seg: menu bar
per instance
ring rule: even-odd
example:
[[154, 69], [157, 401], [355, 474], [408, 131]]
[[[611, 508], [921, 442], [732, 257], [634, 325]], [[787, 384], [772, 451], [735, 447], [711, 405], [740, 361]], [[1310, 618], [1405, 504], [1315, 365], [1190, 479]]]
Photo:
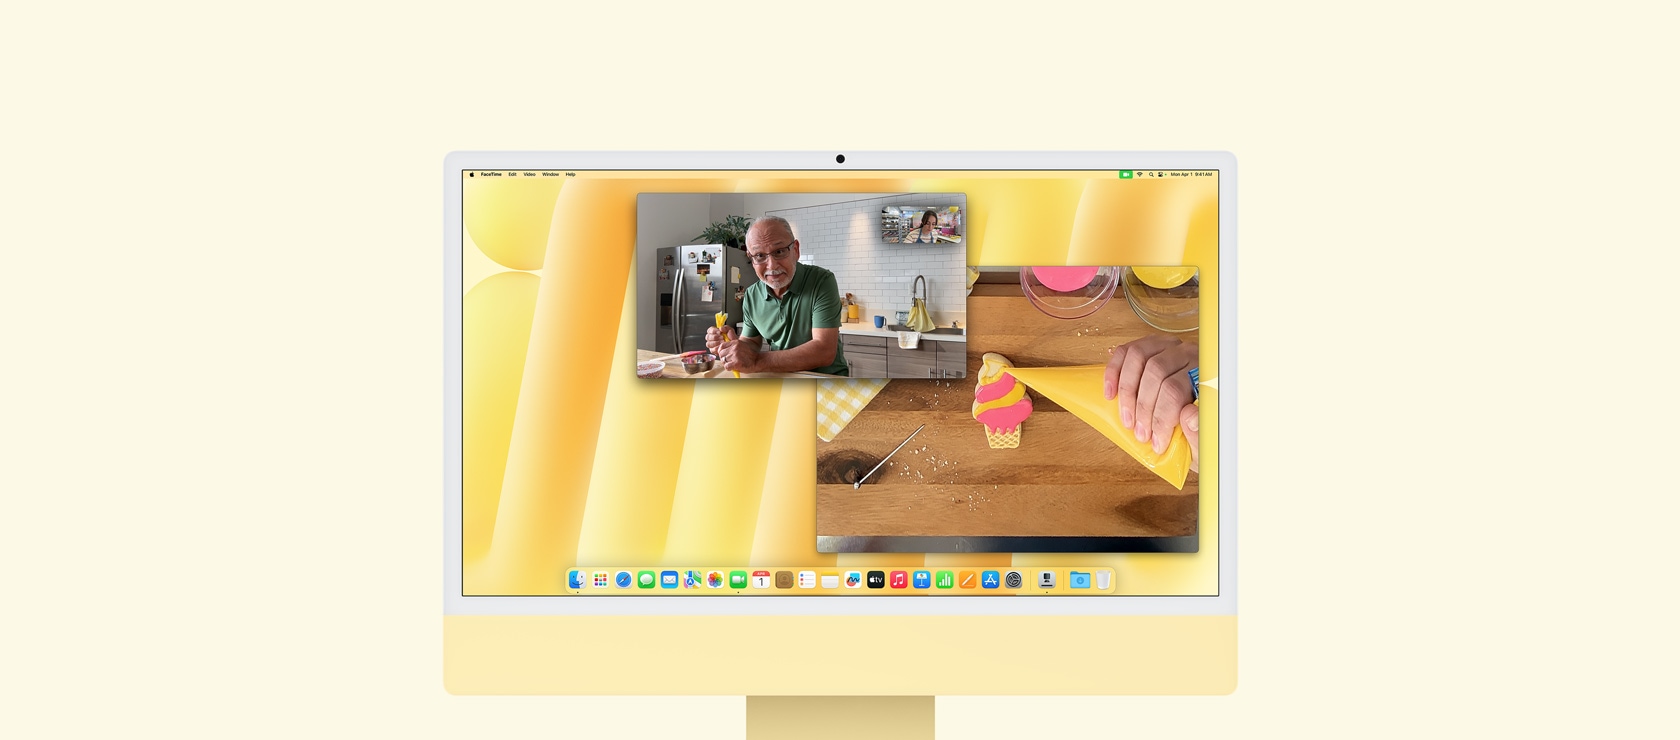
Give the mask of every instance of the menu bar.
[[817, 593], [891, 595], [973, 595], [986, 594], [1057, 595], [1114, 594], [1116, 577], [1112, 568], [908, 568], [898, 569], [778, 568], [756, 567], [721, 569], [624, 568], [580, 568], [567, 570], [563, 587], [568, 594], [615, 594], [712, 595], [735, 594], [810, 594]]
[[1154, 179], [1217, 177], [1217, 170], [1118, 170], [1118, 179]]
[[534, 179], [541, 178], [575, 177], [576, 173], [560, 170], [467, 170], [464, 176], [470, 178], [530, 178]]

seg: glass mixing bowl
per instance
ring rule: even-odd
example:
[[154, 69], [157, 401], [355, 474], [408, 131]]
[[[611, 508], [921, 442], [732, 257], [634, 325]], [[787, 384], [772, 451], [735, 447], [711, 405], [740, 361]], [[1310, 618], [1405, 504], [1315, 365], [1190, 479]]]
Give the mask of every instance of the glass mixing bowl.
[[[1162, 331], [1176, 333], [1193, 331], [1199, 328], [1199, 272], [1193, 272], [1182, 282], [1167, 288], [1156, 287], [1140, 278], [1133, 267], [1120, 268], [1122, 291], [1133, 312], [1151, 326]], [[1163, 284], [1160, 279], [1152, 282]]]
[[1119, 267], [1079, 267], [1046, 266], [1042, 267], [1021, 267], [1020, 279], [1023, 292], [1030, 303], [1041, 312], [1059, 319], [1079, 319], [1095, 313], [1103, 308], [1113, 296], [1119, 281]]

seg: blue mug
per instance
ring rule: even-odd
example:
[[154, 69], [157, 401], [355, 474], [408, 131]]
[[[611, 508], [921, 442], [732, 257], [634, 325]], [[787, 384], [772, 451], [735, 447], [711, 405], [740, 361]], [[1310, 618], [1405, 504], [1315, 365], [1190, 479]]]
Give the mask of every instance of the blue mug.
[[877, 315], [873, 317], [874, 324], [876, 328], [883, 328], [884, 326], [885, 316]]

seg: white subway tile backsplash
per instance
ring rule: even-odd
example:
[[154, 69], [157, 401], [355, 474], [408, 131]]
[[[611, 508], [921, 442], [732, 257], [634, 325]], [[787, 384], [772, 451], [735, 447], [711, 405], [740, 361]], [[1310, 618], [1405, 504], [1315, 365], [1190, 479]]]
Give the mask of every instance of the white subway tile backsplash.
[[788, 219], [802, 245], [802, 254], [835, 273], [841, 292], [851, 292], [860, 304], [860, 315], [866, 323], [875, 314], [893, 319], [896, 312], [909, 310], [916, 276], [924, 276], [931, 310], [940, 316], [962, 317], [966, 307], [965, 285], [966, 245], [907, 245], [882, 243], [880, 213], [883, 207], [910, 204], [933, 206], [966, 205], [966, 198], [960, 194], [911, 194], [849, 199], [825, 205], [768, 211]]

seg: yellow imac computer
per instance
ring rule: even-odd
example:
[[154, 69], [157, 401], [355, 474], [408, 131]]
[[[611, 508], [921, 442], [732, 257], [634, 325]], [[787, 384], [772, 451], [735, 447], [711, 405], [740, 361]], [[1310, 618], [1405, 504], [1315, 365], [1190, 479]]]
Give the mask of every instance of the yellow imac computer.
[[1222, 694], [1237, 686], [1236, 161], [1230, 153], [1020, 152], [456, 152], [445, 159], [444, 685], [455, 694], [743, 694], [768, 723], [779, 703], [819, 697], [922, 697], [983, 694]]

